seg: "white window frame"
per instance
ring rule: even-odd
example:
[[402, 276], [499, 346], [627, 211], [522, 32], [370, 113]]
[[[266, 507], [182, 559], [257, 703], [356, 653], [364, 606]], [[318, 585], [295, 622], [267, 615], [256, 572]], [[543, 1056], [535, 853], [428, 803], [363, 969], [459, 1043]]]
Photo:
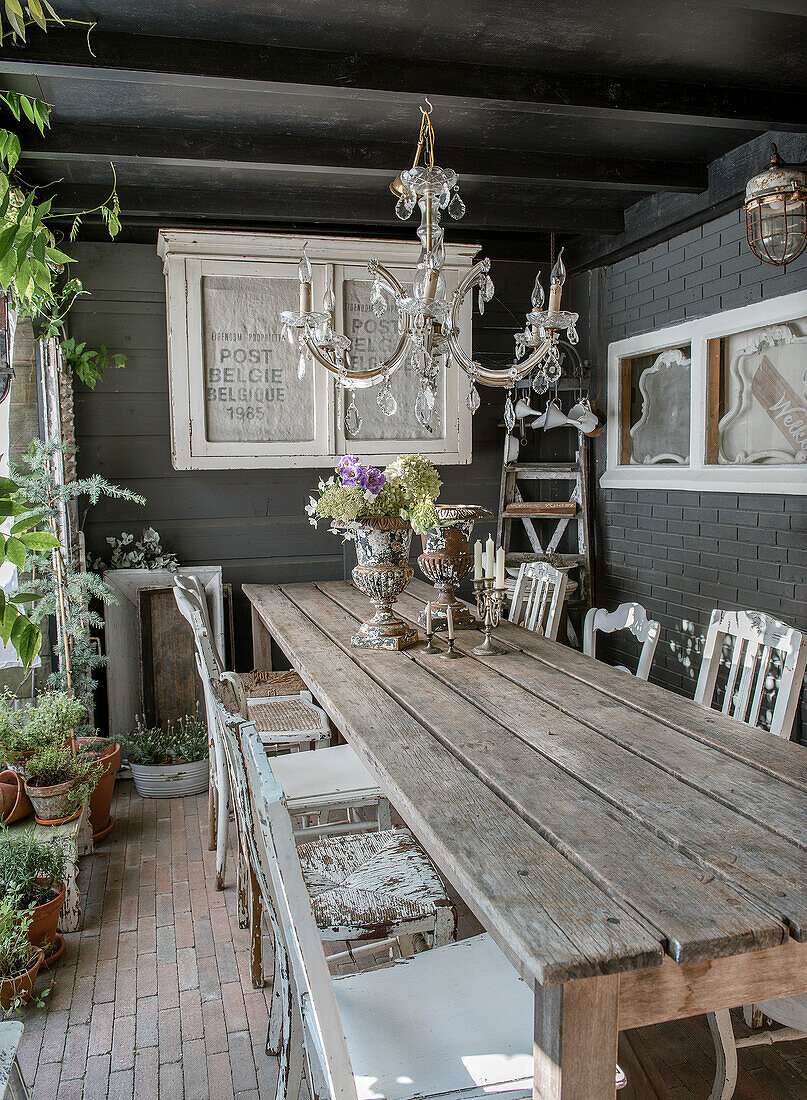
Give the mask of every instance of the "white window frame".
[[[374, 442], [346, 439], [343, 425], [338, 422], [337, 384], [323, 367], [315, 365], [314, 414], [314, 441], [301, 442], [210, 442], [206, 437], [203, 365], [201, 279], [206, 275], [298, 277], [296, 266], [305, 243], [314, 270], [314, 302], [321, 301], [328, 267], [333, 270], [337, 305], [337, 316], [341, 316], [342, 277], [370, 277], [366, 264], [375, 257], [397, 274], [413, 271], [420, 249], [420, 243], [349, 237], [165, 230], [158, 233], [158, 252], [163, 261], [166, 283], [172, 466], [176, 469], [292, 468], [332, 466], [346, 450], [355, 450], [381, 464], [391, 461], [400, 453], [425, 453], [438, 465], [469, 464], [472, 456], [471, 414], [465, 404], [464, 372], [454, 364], [447, 369], [445, 383], [445, 438], [433, 440], [393, 440]], [[446, 281], [449, 295], [474, 261], [479, 245], [446, 245]], [[472, 342], [472, 315], [470, 294], [460, 311], [460, 340], [470, 353]]]
[[[708, 348], [710, 340], [807, 316], [807, 290], [786, 295], [613, 342], [608, 347], [607, 385], [608, 395], [607, 440], [607, 466], [598, 483], [604, 488], [680, 489], [697, 491], [807, 494], [807, 465], [800, 463], [734, 466], [706, 463], [708, 402]], [[622, 360], [687, 344], [691, 347], [690, 460], [688, 467], [672, 464], [644, 465], [621, 464], [622, 425], [621, 420]]]

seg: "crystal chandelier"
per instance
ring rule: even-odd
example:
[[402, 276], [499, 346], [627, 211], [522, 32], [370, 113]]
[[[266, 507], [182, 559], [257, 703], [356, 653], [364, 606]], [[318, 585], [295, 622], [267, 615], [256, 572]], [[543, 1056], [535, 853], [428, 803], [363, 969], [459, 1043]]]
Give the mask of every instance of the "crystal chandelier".
[[492, 368], [473, 359], [460, 344], [460, 313], [467, 295], [476, 287], [480, 315], [495, 294], [488, 258], [481, 259], [466, 274], [449, 298], [443, 269], [445, 260], [444, 230], [439, 221], [444, 210], [456, 221], [465, 214], [465, 205], [459, 193], [457, 172], [437, 166], [434, 161], [435, 135], [431, 120], [431, 103], [422, 112], [419, 138], [412, 167], [399, 175], [389, 188], [398, 196], [395, 214], [405, 222], [417, 206], [422, 220], [416, 232], [422, 245], [411, 284], [405, 287], [375, 258], [367, 265], [373, 278], [369, 303], [379, 318], [392, 308], [397, 314], [398, 346], [385, 362], [369, 370], [353, 370], [350, 339], [334, 330], [335, 295], [329, 282], [319, 311], [312, 309], [312, 268], [304, 248], [298, 267], [300, 287], [299, 311], [282, 311], [282, 334], [299, 348], [298, 376], [303, 377], [308, 366], [316, 362], [332, 373], [339, 385], [351, 395], [343, 418], [348, 436], [357, 433], [362, 422], [355, 404], [355, 390], [378, 385], [377, 403], [384, 414], [394, 415], [398, 404], [390, 386], [391, 375], [402, 366], [416, 373], [419, 378], [414, 411], [419, 424], [429, 429], [435, 407], [439, 372], [455, 362], [466, 372], [470, 383], [465, 405], [474, 414], [481, 404], [477, 384], [508, 389], [504, 417], [509, 432], [516, 422], [512, 391], [516, 383], [532, 375], [532, 387], [542, 394], [561, 376], [561, 351], [557, 345], [562, 333], [571, 344], [577, 343], [577, 314], [559, 309], [566, 275], [561, 250], [551, 271], [548, 308], [538, 272], [524, 329], [515, 335], [515, 358], [507, 368]]

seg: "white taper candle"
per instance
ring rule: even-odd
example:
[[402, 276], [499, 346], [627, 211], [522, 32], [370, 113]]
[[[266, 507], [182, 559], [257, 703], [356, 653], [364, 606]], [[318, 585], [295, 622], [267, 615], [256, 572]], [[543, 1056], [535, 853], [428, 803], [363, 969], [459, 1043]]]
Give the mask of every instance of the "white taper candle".
[[454, 624], [453, 613], [451, 605], [446, 606], [447, 628], [447, 636], [449, 640], [454, 640]]
[[499, 589], [504, 589], [505, 567], [505, 552], [503, 547], [499, 547], [496, 553], [495, 576], [495, 587]]
[[495, 548], [493, 539], [489, 535], [486, 545], [485, 576], [492, 579], [494, 576], [494, 558]]
[[481, 540], [477, 540], [474, 547], [474, 580], [477, 581], [481, 580], [483, 575], [482, 559], [483, 553], [483, 548]]

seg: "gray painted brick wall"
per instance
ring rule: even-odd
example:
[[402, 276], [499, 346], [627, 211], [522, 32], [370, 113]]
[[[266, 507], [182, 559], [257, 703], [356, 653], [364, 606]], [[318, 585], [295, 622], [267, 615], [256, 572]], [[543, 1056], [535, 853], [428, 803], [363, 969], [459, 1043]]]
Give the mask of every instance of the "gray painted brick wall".
[[[639, 600], [663, 626], [651, 679], [691, 697], [699, 668], [703, 636], [713, 607], [759, 609], [807, 631], [807, 496], [669, 491], [595, 490], [597, 603], [610, 607], [627, 600]], [[598, 366], [597, 389], [604, 396], [607, 345], [615, 340], [807, 288], [807, 252], [784, 270], [759, 263], [747, 247], [742, 211], [736, 211], [603, 269], [599, 307], [600, 346], [589, 350]], [[807, 692], [793, 736], [807, 736]], [[597, 478], [604, 468], [604, 441], [599, 440], [595, 457]], [[629, 649], [612, 643], [611, 655], [618, 660], [630, 659]]]

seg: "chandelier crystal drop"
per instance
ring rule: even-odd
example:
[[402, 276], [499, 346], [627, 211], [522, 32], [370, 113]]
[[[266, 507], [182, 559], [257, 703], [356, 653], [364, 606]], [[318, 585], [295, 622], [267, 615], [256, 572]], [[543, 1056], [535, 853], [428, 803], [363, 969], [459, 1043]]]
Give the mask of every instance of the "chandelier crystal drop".
[[[408, 220], [417, 207], [421, 220], [416, 232], [421, 246], [410, 284], [405, 286], [375, 258], [368, 265], [372, 280], [370, 307], [379, 319], [392, 309], [400, 341], [386, 362], [365, 370], [353, 370], [350, 354], [351, 340], [334, 329], [336, 300], [330, 280], [319, 312], [312, 308], [313, 269], [305, 247], [297, 269], [300, 288], [299, 310], [281, 313], [282, 335], [298, 345], [300, 378], [312, 360], [332, 373], [337, 383], [351, 394], [344, 416], [345, 432], [355, 436], [362, 423], [355, 401], [355, 390], [380, 384], [377, 402], [384, 415], [393, 416], [399, 407], [390, 387], [390, 376], [403, 365], [419, 378], [415, 406], [416, 419], [426, 430], [431, 431], [441, 372], [454, 363], [470, 376], [466, 407], [474, 414], [481, 404], [477, 384], [512, 390], [516, 382], [530, 377], [537, 392], [544, 392], [562, 373], [558, 341], [565, 332], [570, 343], [577, 343], [577, 314], [560, 309], [566, 274], [561, 250], [551, 271], [548, 307], [538, 272], [524, 329], [515, 335], [515, 361], [507, 368], [488, 367], [474, 360], [460, 343], [460, 314], [467, 297], [476, 288], [480, 315], [494, 298], [495, 290], [487, 257], [475, 263], [449, 296], [444, 271], [446, 257], [442, 213], [457, 221], [465, 214], [456, 171], [434, 164], [435, 135], [431, 119], [431, 104], [425, 101], [417, 147], [412, 166], [400, 174], [389, 187], [397, 197], [395, 213], [402, 220]], [[504, 412], [507, 421], [511, 399]]]

